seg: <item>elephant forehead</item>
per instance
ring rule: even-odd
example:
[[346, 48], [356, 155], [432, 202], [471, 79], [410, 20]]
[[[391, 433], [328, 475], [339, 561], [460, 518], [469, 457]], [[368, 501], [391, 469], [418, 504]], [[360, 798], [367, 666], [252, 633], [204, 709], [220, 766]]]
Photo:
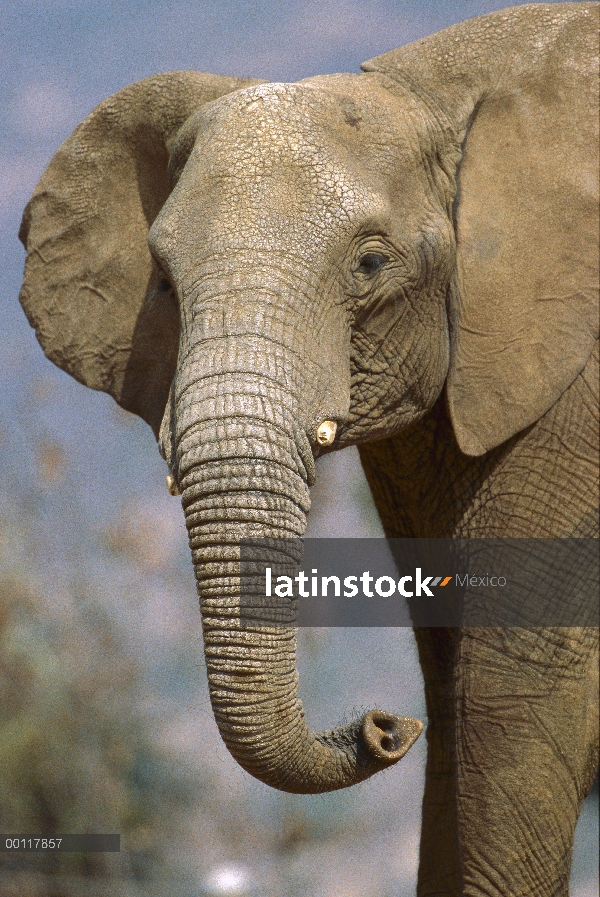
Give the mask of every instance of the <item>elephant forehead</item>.
[[237, 131], [236, 139], [229, 142], [213, 139], [214, 135], [206, 134], [199, 138], [171, 195], [152, 228], [153, 242], [170, 243], [173, 250], [206, 235], [206, 245], [249, 246], [253, 244], [265, 249], [280, 248], [288, 241], [312, 254], [331, 240], [339, 240], [345, 230], [352, 231], [357, 221], [389, 215], [389, 200], [385, 187], [370, 180], [354, 162], [337, 153], [333, 147], [311, 141], [307, 135], [290, 130], [283, 140], [270, 140], [269, 136], [250, 134], [246, 142]]
[[[394, 140], [375, 139], [367, 125], [379, 104], [379, 92], [358, 75], [324, 78], [316, 84], [263, 84], [239, 91], [204, 106], [189, 120], [180, 133], [172, 153], [175, 188], [152, 229], [151, 243], [185, 259], [190, 243], [206, 246], [206, 252], [245, 248], [299, 252], [314, 261], [359, 226], [368, 226], [369, 221], [386, 221], [391, 215], [391, 183], [403, 180], [403, 196], [419, 205], [423, 169], [420, 144], [413, 130], [407, 125], [405, 138], [397, 131]], [[332, 89], [321, 89], [323, 79]], [[359, 91], [353, 85], [364, 84]]]
[[203, 160], [210, 159], [211, 166], [224, 172], [234, 173], [238, 172], [244, 176], [266, 174], [273, 177], [278, 173], [292, 182], [302, 174], [312, 173], [314, 179], [335, 183], [341, 179], [349, 180], [341, 174], [348, 169], [347, 153], [330, 105], [314, 104], [300, 91], [291, 89], [290, 93], [276, 93], [266, 96], [255, 96], [256, 91], [228, 103], [220, 104], [218, 108], [199, 117], [194, 146], [189, 156]]
[[263, 130], [282, 134], [291, 128], [299, 128], [304, 132], [321, 128], [333, 129], [338, 125], [356, 128], [358, 121], [352, 118], [352, 111], [361, 119], [366, 115], [365, 100], [330, 91], [308, 83], [268, 83], [254, 86], [226, 95], [202, 107], [189, 122], [189, 128], [198, 137], [207, 129], [222, 124], [226, 129], [233, 127], [259, 134]]
[[[171, 155], [171, 171], [175, 181], [192, 155], [225, 173], [238, 172], [245, 178], [259, 173], [279, 171], [291, 181], [310, 170], [321, 182], [339, 184], [341, 171], [374, 168], [384, 174], [391, 164], [413, 169], [420, 165], [421, 144], [409, 117], [398, 116], [398, 110], [389, 109], [389, 93], [360, 80], [366, 76], [327, 76], [296, 84], [279, 83], [258, 85], [230, 94], [204, 106], [190, 118], [179, 134]], [[374, 172], [370, 170], [368, 180], [372, 182]], [[330, 86], [323, 90], [322, 82]]]
[[351, 138], [364, 137], [364, 131], [375, 128], [381, 133], [396, 134], [403, 121], [398, 119], [398, 103], [387, 91], [369, 75], [340, 74], [314, 77], [295, 83], [271, 83], [255, 85], [226, 95], [202, 107], [195, 116], [197, 130], [223, 116], [237, 116], [238, 124], [246, 123], [254, 129], [271, 126], [277, 128], [285, 127], [286, 123], [293, 127], [320, 126]]
[[245, 252], [257, 263], [262, 259], [266, 262], [273, 256], [302, 259], [313, 268], [319, 258], [326, 262], [330, 248], [352, 237], [358, 223], [389, 215], [386, 198], [351, 180], [333, 166], [329, 169], [321, 162], [319, 172], [310, 171], [307, 177], [287, 178], [280, 172], [263, 171], [247, 178], [230, 173], [226, 181], [218, 176], [195, 180], [193, 170], [186, 172], [153, 225], [151, 235], [154, 248], [159, 247], [159, 255], [168, 254], [174, 267], [179, 258], [185, 270], [189, 259], [200, 254], [210, 257]]
[[260, 141], [250, 156], [238, 145], [222, 156], [213, 156], [207, 165], [201, 146], [192, 156], [181, 188], [194, 191], [199, 187], [214, 209], [235, 212], [241, 225], [247, 216], [260, 215], [264, 222], [272, 214], [298, 220], [304, 228], [310, 222], [316, 224], [322, 217], [331, 225], [337, 217], [341, 221], [361, 215], [378, 214], [386, 207], [385, 188], [377, 183], [371, 183], [356, 164], [349, 164], [346, 159], [304, 140], [302, 135], [290, 134], [284, 145], [271, 146], [269, 141]]

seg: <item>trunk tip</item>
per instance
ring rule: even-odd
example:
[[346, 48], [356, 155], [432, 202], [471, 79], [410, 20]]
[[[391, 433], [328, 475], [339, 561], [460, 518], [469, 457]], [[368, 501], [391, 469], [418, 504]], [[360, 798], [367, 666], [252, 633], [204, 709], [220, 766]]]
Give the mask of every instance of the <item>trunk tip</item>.
[[413, 718], [404, 717], [378, 710], [373, 710], [364, 715], [362, 726], [362, 734], [364, 742], [370, 754], [375, 758], [386, 765], [390, 765], [401, 759], [415, 742], [423, 730], [423, 723]]

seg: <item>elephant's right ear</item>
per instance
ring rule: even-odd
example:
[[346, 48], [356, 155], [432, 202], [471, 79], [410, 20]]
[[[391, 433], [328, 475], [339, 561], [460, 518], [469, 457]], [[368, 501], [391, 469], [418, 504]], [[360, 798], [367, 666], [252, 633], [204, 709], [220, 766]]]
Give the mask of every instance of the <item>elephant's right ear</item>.
[[25, 211], [19, 236], [28, 251], [20, 300], [47, 357], [85, 385], [111, 394], [122, 407], [140, 415], [158, 433], [177, 359], [179, 335], [178, 311], [161, 284], [161, 276], [147, 246], [148, 231], [169, 193], [168, 163], [170, 149], [181, 126], [200, 106], [223, 95], [260, 82], [191, 72], [175, 72], [154, 76], [127, 87], [100, 104], [75, 130], [55, 155], [38, 184]]

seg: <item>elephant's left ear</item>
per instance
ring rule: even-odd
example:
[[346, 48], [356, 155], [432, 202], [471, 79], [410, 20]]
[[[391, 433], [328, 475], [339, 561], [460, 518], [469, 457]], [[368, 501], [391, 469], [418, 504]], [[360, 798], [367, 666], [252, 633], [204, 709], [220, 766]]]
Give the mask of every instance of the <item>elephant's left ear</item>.
[[464, 453], [478, 456], [534, 422], [549, 409], [585, 366], [598, 335], [598, 15], [600, 3], [572, 3], [517, 7], [466, 22], [364, 64], [365, 71], [387, 74], [391, 91], [410, 90], [420, 96], [437, 127], [454, 136], [456, 146], [462, 150], [454, 209], [457, 250], [457, 275], [454, 291], [452, 358], [447, 386], [448, 403], [457, 440]]
[[87, 386], [110, 393], [121, 406], [140, 415], [158, 433], [176, 363], [179, 339], [178, 309], [161, 285], [161, 274], [151, 256], [147, 241], [149, 229], [170, 191], [168, 171], [169, 153], [180, 127], [200, 106], [225, 94], [260, 82], [185, 71], [157, 75], [129, 86], [101, 103], [75, 130], [53, 157], [27, 206], [19, 235], [28, 253], [20, 299], [47, 357]]

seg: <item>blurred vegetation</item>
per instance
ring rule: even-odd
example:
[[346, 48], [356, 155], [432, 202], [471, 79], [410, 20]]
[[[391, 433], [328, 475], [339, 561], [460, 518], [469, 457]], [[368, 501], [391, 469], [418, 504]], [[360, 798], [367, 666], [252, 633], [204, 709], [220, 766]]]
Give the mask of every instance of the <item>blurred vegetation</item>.
[[35, 870], [41, 873], [98, 878], [122, 877], [142, 882], [164, 878], [168, 863], [163, 847], [180, 814], [185, 813], [198, 795], [192, 781], [155, 741], [142, 709], [147, 688], [136, 660], [126, 651], [115, 628], [97, 601], [83, 594], [72, 595], [68, 611], [48, 612], [47, 602], [25, 575], [5, 574], [0, 580], [0, 829], [4, 833], [42, 833], [48, 836], [61, 833], [118, 832], [127, 848], [119, 854], [0, 854], [4, 871]]
[[[95, 526], [89, 491], [72, 489], [73, 466], [82, 460], [52, 418], [61, 411], [53, 378], [34, 377], [23, 385], [12, 406], [12, 426], [0, 444], [6, 490], [0, 505], [0, 832], [10, 834], [118, 833], [121, 837], [121, 853], [0, 853], [0, 893], [2, 897], [46, 895], [83, 897], [87, 893], [125, 897], [125, 882], [138, 894], [175, 892], [182, 865], [173, 848], [182, 832], [181, 820], [189, 819], [191, 810], [202, 803], [202, 785], [187, 764], [177, 762], [162, 731], [156, 731], [157, 699], [143, 658], [131, 643], [127, 599], [120, 614], [114, 611], [115, 590], [128, 584], [132, 592], [147, 585], [139, 565], [156, 572], [169, 563], [164, 548], [170, 544], [157, 527], [150, 542], [148, 522], [138, 526], [129, 509], [112, 510], [110, 527]], [[144, 546], [151, 542], [164, 547], [153, 566]]]

